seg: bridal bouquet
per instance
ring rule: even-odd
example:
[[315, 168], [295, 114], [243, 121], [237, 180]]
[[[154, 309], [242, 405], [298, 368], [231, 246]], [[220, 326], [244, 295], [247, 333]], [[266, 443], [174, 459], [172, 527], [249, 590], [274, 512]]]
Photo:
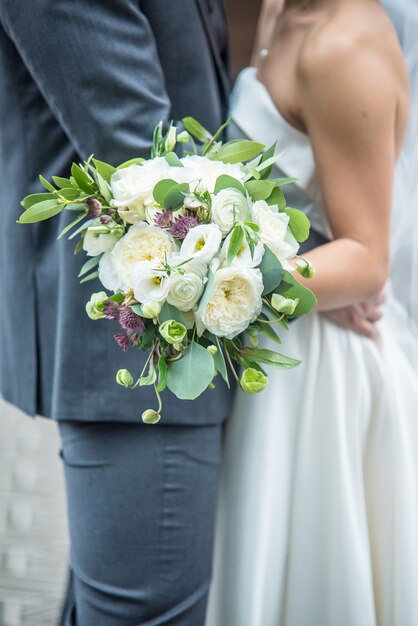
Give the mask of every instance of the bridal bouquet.
[[[278, 344], [281, 340], [273, 326], [287, 328], [288, 319], [308, 313], [315, 304], [315, 297], [294, 278], [288, 260], [297, 257], [299, 243], [309, 236], [309, 221], [303, 213], [287, 206], [281, 187], [295, 179], [268, 179], [275, 161], [275, 145], [265, 151], [262, 144], [248, 140], [222, 143], [219, 139], [225, 125], [213, 136], [193, 118], [184, 118], [185, 131], [179, 133], [173, 125], [164, 136], [161, 122], [155, 130], [151, 159], [137, 158], [115, 167], [90, 157], [84, 164], [73, 164], [69, 178], [53, 177], [53, 184], [39, 177], [47, 192], [29, 195], [21, 202], [25, 209], [18, 223], [33, 223], [53, 217], [65, 210], [77, 214], [59, 235], [78, 239], [75, 254], [83, 249], [88, 257], [80, 272], [81, 282], [98, 278], [105, 291], [94, 292], [86, 307], [89, 318], [113, 320], [121, 327], [113, 337], [123, 350], [133, 347], [148, 353], [145, 366], [136, 381], [128, 370], [119, 370], [115, 378], [119, 384], [130, 389], [153, 384], [158, 400], [158, 408], [145, 410], [141, 418], [147, 423], [156, 423], [160, 418], [162, 407], [160, 392], [167, 387], [180, 399], [193, 400], [212, 386], [217, 373], [228, 383], [232, 375], [246, 393], [258, 393], [269, 383], [263, 365], [289, 369], [300, 363], [275, 351], [258, 347], [258, 335], [264, 335]], [[296, 258], [297, 271], [307, 277], [313, 275], [313, 268], [305, 259]], [[192, 145], [193, 149], [179, 158], [174, 150], [178, 144]], [[200, 156], [196, 148], [196, 140], [201, 143]]]

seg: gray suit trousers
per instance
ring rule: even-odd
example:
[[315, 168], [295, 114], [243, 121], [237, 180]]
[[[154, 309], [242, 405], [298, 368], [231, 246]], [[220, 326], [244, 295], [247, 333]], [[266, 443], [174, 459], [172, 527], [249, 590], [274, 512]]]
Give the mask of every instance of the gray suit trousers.
[[67, 490], [71, 547], [72, 582], [66, 604], [64, 624], [70, 626], [203, 626], [210, 580], [214, 523], [221, 451], [221, 425], [195, 427], [181, 426], [156, 426], [144, 428], [134, 424], [63, 422], [59, 424]]

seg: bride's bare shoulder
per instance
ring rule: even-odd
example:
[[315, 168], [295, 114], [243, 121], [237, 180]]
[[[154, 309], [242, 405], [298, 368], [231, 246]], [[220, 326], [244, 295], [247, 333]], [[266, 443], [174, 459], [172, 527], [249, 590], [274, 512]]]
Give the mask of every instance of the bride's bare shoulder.
[[298, 81], [306, 99], [320, 92], [330, 97], [346, 97], [364, 91], [369, 93], [371, 97], [385, 97], [387, 101], [404, 99], [407, 107], [408, 89], [408, 77], [402, 54], [394, 28], [381, 7], [359, 3], [353, 3], [344, 12], [340, 12], [318, 24], [308, 33], [300, 52], [297, 71]]

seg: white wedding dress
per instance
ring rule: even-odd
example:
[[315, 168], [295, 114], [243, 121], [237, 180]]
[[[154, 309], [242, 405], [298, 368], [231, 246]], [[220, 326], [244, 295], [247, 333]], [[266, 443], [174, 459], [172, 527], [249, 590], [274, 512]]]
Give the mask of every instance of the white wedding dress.
[[[238, 392], [234, 411], [228, 422], [218, 517], [213, 581], [206, 626], [418, 626], [418, 376], [397, 334], [403, 327], [401, 307], [389, 298], [383, 321], [379, 323], [380, 339], [375, 342], [340, 328], [316, 312], [292, 324], [280, 351], [303, 361], [299, 367], [291, 371], [270, 370], [268, 389], [253, 397]], [[239, 134], [270, 144], [278, 137], [282, 153], [276, 175], [298, 177], [301, 182], [289, 188], [288, 204], [304, 210], [317, 230], [331, 237], [318, 186], [312, 149], [308, 137], [288, 124], [275, 107], [265, 87], [257, 80], [255, 68], [246, 68], [237, 80], [232, 103], [233, 122]]]

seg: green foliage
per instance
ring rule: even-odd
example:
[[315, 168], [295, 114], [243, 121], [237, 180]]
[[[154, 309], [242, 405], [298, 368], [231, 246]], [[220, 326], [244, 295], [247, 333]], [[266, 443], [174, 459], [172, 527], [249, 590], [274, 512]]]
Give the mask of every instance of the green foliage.
[[284, 275], [284, 271], [280, 262], [270, 249], [266, 247], [262, 261], [259, 268], [263, 275], [264, 288], [263, 295], [266, 295], [276, 290], [280, 284]]
[[233, 229], [228, 249], [227, 254], [227, 262], [229, 266], [235, 257], [236, 257], [243, 243], [244, 237], [244, 230], [241, 225], [237, 225]]
[[182, 358], [169, 364], [168, 370], [167, 383], [168, 388], [180, 399], [187, 400], [194, 400], [204, 392], [213, 380], [215, 369], [213, 357], [210, 354], [203, 346], [193, 341], [186, 350]]
[[263, 200], [267, 200], [271, 195], [276, 186], [274, 182], [266, 180], [250, 180], [245, 183], [246, 188], [253, 201]]
[[281, 210], [288, 215], [290, 219], [289, 222], [289, 227], [293, 235], [298, 242], [303, 242], [307, 240], [309, 236], [310, 228], [310, 224], [309, 220], [305, 214], [301, 211], [297, 209], [287, 207], [287, 208]]
[[296, 299], [300, 299], [292, 317], [302, 316], [308, 314], [316, 305], [317, 301], [313, 293], [307, 288], [297, 281], [290, 272], [286, 271], [284, 272], [283, 281], [275, 292], [287, 298]]
[[216, 159], [231, 164], [244, 162], [253, 158], [263, 150], [264, 144], [258, 142], [247, 140], [235, 140], [227, 143], [223, 144], [216, 154]]
[[217, 178], [214, 190], [214, 193], [217, 194], [224, 189], [235, 189], [241, 192], [245, 197], [246, 193], [246, 190], [244, 186], [240, 181], [233, 177], [228, 175], [222, 175]]
[[203, 143], [209, 143], [212, 139], [212, 134], [197, 121], [197, 120], [192, 117], [184, 117], [182, 121], [187, 131], [194, 137], [199, 141]]
[[293, 368], [300, 364], [300, 361], [283, 355], [271, 350], [249, 347], [245, 347], [240, 350], [240, 356], [250, 360], [251, 361], [261, 363], [281, 369], [288, 369]]
[[52, 199], [50, 200], [46, 200], [33, 205], [24, 212], [19, 218], [18, 223], [25, 224], [39, 222], [59, 214], [64, 208], [64, 204], [60, 203], [57, 199]]

